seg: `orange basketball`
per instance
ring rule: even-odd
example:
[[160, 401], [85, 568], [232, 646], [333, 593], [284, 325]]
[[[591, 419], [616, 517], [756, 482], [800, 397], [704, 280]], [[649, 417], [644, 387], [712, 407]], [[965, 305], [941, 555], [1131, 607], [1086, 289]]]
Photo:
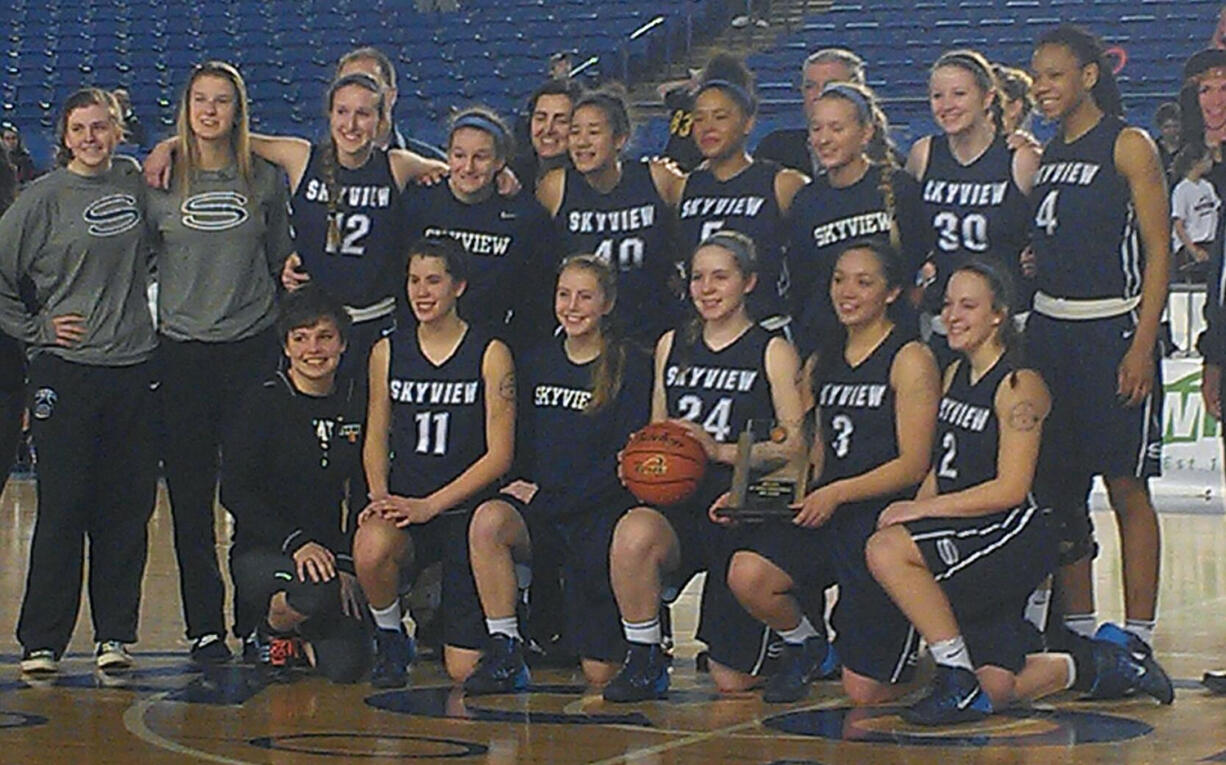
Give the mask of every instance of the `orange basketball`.
[[621, 455], [621, 470], [626, 487], [641, 501], [652, 506], [664, 506], [676, 504], [690, 497], [697, 488], [705, 473], [707, 458], [702, 445], [681, 426], [671, 422], [660, 422], [650, 424], [631, 435]]

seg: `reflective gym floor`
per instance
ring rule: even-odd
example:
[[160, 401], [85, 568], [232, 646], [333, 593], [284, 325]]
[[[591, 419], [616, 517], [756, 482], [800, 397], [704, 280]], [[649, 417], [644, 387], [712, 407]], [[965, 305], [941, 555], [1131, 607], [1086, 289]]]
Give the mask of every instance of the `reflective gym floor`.
[[[1217, 514], [1164, 512], [1161, 518], [1164, 541], [1157, 652], [1179, 689], [1174, 706], [1160, 707], [1146, 699], [1087, 704], [1066, 693], [1033, 708], [1013, 710], [982, 723], [941, 730], [916, 729], [902, 722], [892, 707], [849, 710], [836, 682], [817, 684], [806, 703], [767, 707], [756, 695], [720, 696], [693, 666], [694, 587], [674, 609], [678, 650], [669, 700], [616, 707], [585, 691], [580, 673], [554, 670], [536, 671], [530, 693], [467, 700], [450, 689], [437, 663], [417, 665], [409, 689], [380, 693], [367, 685], [337, 686], [306, 676], [290, 684], [265, 686], [255, 670], [236, 664], [202, 673], [187, 663], [168, 515], [163, 497], [152, 523], [136, 669], [121, 678], [102, 677], [92, 668], [88, 606], [83, 606], [73, 641], [59, 676], [44, 686], [23, 682], [17, 668], [19, 649], [14, 637], [35, 513], [33, 483], [13, 479], [0, 502], [0, 763], [377, 763], [765, 763], [807, 765], [838, 763], [1109, 763], [1226, 762], [1226, 697], [1211, 697], [1198, 683], [1204, 669], [1226, 663], [1226, 519]], [[1097, 566], [1100, 618], [1120, 618], [1119, 556], [1110, 514], [1095, 513], [1104, 550]]]

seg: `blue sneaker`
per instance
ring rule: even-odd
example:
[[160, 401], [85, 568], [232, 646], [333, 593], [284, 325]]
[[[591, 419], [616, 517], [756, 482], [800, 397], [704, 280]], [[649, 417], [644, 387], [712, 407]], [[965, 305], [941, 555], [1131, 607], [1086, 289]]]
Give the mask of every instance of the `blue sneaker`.
[[463, 688], [467, 695], [478, 695], [512, 693], [526, 689], [530, 682], [530, 673], [525, 661], [522, 641], [500, 634], [491, 634], [487, 646], [473, 673], [464, 681]]
[[1174, 690], [1169, 676], [1153, 657], [1152, 649], [1139, 637], [1111, 623], [1104, 623], [1097, 631], [1091, 644], [1096, 673], [1096, 679], [1088, 694], [1091, 699], [1111, 699], [1125, 697], [1140, 691], [1165, 704], [1171, 704], [1174, 699]]
[[612, 702], [632, 702], [664, 698], [667, 694], [669, 686], [668, 658], [664, 653], [661, 646], [635, 643], [630, 643], [624, 664], [618, 673], [603, 690], [603, 699]]
[[820, 636], [809, 637], [803, 644], [785, 644], [782, 658], [778, 671], [768, 680], [763, 693], [763, 700], [768, 703], [786, 703], [798, 701], [807, 696], [810, 684], [818, 677], [822, 666], [831, 651], [825, 639]]
[[816, 678], [820, 680], [830, 680], [838, 678], [841, 674], [842, 667], [841, 660], [833, 643], [828, 643], [826, 655], [818, 668]]
[[970, 722], [984, 719], [994, 712], [990, 699], [980, 686], [975, 673], [964, 668], [937, 665], [934, 678], [927, 694], [917, 702], [902, 710], [901, 717], [912, 725], [935, 726]]
[[374, 663], [371, 672], [371, 685], [377, 688], [403, 688], [407, 683], [408, 667], [415, 656], [415, 647], [411, 638], [401, 629], [386, 629], [378, 628], [375, 632], [376, 649]]

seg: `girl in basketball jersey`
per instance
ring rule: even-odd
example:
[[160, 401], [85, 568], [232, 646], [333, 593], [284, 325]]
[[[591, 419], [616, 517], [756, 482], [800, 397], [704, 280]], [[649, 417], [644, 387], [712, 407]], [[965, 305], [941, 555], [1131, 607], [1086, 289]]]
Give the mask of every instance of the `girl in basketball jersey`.
[[468, 559], [466, 535], [470, 510], [510, 467], [514, 443], [515, 385], [512, 359], [505, 343], [459, 317], [455, 306], [467, 287], [467, 253], [459, 242], [449, 237], [419, 239], [408, 250], [407, 296], [417, 323], [400, 327], [374, 345], [370, 361], [368, 422], [363, 457], [371, 501], [359, 516], [354, 545], [355, 569], [376, 623], [376, 657], [371, 679], [375, 687], [399, 687], [405, 683], [413, 647], [401, 624], [400, 577], [442, 558], [445, 661], [449, 674], [458, 682], [472, 672], [486, 638]]
[[607, 87], [584, 95], [576, 104], [571, 119], [569, 146], [573, 168], [558, 168], [546, 175], [537, 188], [537, 197], [556, 220], [562, 233], [562, 250], [567, 253], [593, 253], [612, 264], [618, 273], [619, 287], [615, 316], [626, 336], [650, 349], [666, 329], [676, 325], [683, 307], [668, 287], [674, 270], [675, 211], [685, 179], [669, 164], [661, 162], [623, 162], [621, 156], [631, 137], [631, 124], [624, 90]]
[[[1056, 547], [1048, 511], [1039, 507], [1030, 491], [1038, 459], [1042, 427], [1052, 401], [1039, 374], [1020, 366], [1020, 337], [1012, 318], [1009, 279], [1000, 264], [970, 260], [950, 277], [943, 313], [952, 349], [960, 355], [946, 371], [930, 471], [914, 500], [897, 501], [881, 512], [866, 551], [869, 569], [924, 638], [937, 664], [936, 674], [927, 695], [901, 713], [906, 721], [927, 726], [977, 720], [1022, 698], [1032, 698], [1073, 685], [1099, 698], [1118, 682], [1170, 702], [1171, 684], [1152, 659], [1147, 667], [1128, 654], [1122, 662], [1077, 662], [1078, 656], [1031, 652], [1038, 638], [1024, 616], [1029, 593], [1056, 567]], [[1088, 645], [1090, 654], [1111, 651], [1111, 644]]]
[[[855, 83], [831, 83], [823, 90], [810, 115], [809, 137], [812, 147], [826, 172], [797, 194], [787, 224], [788, 257], [795, 284], [794, 296], [799, 318], [794, 335], [802, 353], [813, 353], [824, 338], [840, 330], [831, 302], [829, 285], [835, 261], [850, 241], [873, 236], [886, 237], [903, 253], [904, 273], [913, 275], [928, 251], [929, 238], [922, 217], [918, 184], [894, 165], [892, 146], [888, 141], [888, 123], [871, 90]], [[914, 323], [900, 313], [904, 331], [915, 332]]]
[[[157, 342], [147, 302], [148, 246], [144, 185], [134, 161], [113, 155], [123, 136], [123, 119], [113, 95], [93, 88], [77, 91], [67, 99], [57, 127], [62, 167], [24, 190], [0, 221], [0, 330], [26, 344], [31, 357], [29, 372], [31, 430], [38, 450], [37, 519], [29, 555], [29, 571], [16, 635], [23, 646], [22, 672], [54, 673], [71, 637], [80, 604], [85, 538], [90, 542], [89, 588], [99, 670], [123, 670], [133, 663], [125, 645], [135, 642], [147, 545], [147, 524], [154, 507], [158, 459], [153, 443], [155, 373], [150, 362]], [[37, 309], [33, 314], [21, 297], [19, 285], [27, 277], [33, 284]]]
[[495, 181], [513, 152], [513, 138], [507, 125], [494, 111], [474, 106], [458, 113], [452, 119], [446, 148], [450, 172], [445, 183], [427, 187], [413, 187], [404, 194], [404, 230], [410, 238], [448, 236], [459, 240], [468, 252], [469, 282], [460, 305], [467, 322], [510, 336], [512, 344], [546, 334], [554, 327], [550, 310], [539, 286], [542, 279], [551, 279], [557, 256], [553, 229], [544, 210], [528, 192], [508, 197], [498, 194]]
[[842, 686], [854, 704], [873, 704], [898, 697], [912, 672], [919, 640], [905, 618], [871, 576], [865, 564], [865, 544], [875, 530], [878, 513], [893, 500], [911, 496], [928, 470], [940, 388], [937, 368], [928, 348], [898, 328], [890, 315], [890, 307], [901, 298], [903, 281], [897, 255], [879, 239], [850, 244], [836, 260], [829, 292], [842, 329], [807, 363], [816, 407], [820, 441], [812, 451], [819, 487], [807, 495], [791, 525], [781, 524], [758, 529], [755, 539], [734, 553], [728, 571], [728, 585], [744, 608], [782, 636], [787, 647], [783, 666], [767, 686], [768, 701], [789, 701], [803, 698], [825, 655], [825, 641], [801, 610], [796, 594], [814, 582], [824, 584], [826, 567], [833, 567], [840, 593], [831, 619], [838, 633], [835, 648], [843, 663]]
[[1087, 506], [1092, 476], [1102, 475], [1120, 530], [1125, 587], [1126, 630], [1105, 624], [1100, 632], [1148, 652], [1154, 626], [1159, 570], [1159, 530], [1146, 479], [1160, 473], [1162, 432], [1162, 388], [1155, 345], [1168, 285], [1170, 229], [1163, 171], [1152, 138], [1124, 122], [1119, 92], [1100, 40], [1078, 27], [1062, 26], [1040, 37], [1032, 61], [1038, 106], [1047, 119], [1059, 121], [1058, 133], [1044, 148], [1034, 188], [1033, 246], [1037, 264], [1036, 293], [1027, 332], [1034, 365], [1048, 385], [1053, 399], [1035, 485], [1041, 504], [1055, 508], [1061, 528], [1061, 569], [1058, 580], [1066, 626], [1082, 635], [1095, 632], [1091, 563], [1096, 550]]
[[683, 424], [703, 446], [709, 460], [704, 479], [691, 499], [667, 508], [635, 507], [621, 517], [615, 529], [610, 552], [611, 579], [629, 648], [622, 669], [603, 691], [608, 701], [630, 701], [662, 697], [668, 689], [667, 659], [661, 648], [660, 603], [670, 601], [696, 572], [711, 571], [704, 588], [698, 638], [709, 645], [712, 677], [722, 691], [742, 690], [755, 681], [766, 653], [767, 633], [739, 608], [724, 584], [728, 534], [706, 517], [713, 500], [730, 487], [737, 437], [749, 420], [775, 420], [785, 431], [784, 441], [753, 446], [753, 463], [759, 467], [785, 463], [801, 450], [801, 397], [796, 385], [799, 363], [791, 344], [752, 322], [745, 302], [758, 279], [754, 244], [746, 235], [733, 231], [717, 231], [699, 246], [689, 262], [690, 296], [699, 318], [683, 329], [666, 332], [657, 343], [651, 421], [671, 420]]
[[758, 288], [749, 301], [750, 315], [769, 330], [787, 326], [789, 310], [786, 304], [789, 280], [783, 253], [782, 222], [799, 190], [809, 181], [805, 175], [767, 160], [755, 160], [747, 150], [747, 139], [754, 126], [757, 104], [752, 75], [740, 60], [728, 54], [718, 54], [706, 65], [695, 98], [692, 134], [705, 161], [685, 180], [679, 211], [682, 246], [696, 246], [724, 227], [752, 238], [759, 258]]
[[[221, 662], [231, 657], [224, 641], [224, 587], [217, 560], [213, 508], [221, 440], [247, 389], [266, 378], [274, 368], [275, 343], [272, 328], [276, 313], [277, 274], [294, 248], [289, 233], [286, 192], [278, 169], [251, 154], [248, 126], [249, 104], [241, 74], [231, 65], [213, 60], [195, 68], [183, 92], [178, 119], [177, 154], [172, 189], [149, 192], [149, 222], [156, 236], [162, 413], [166, 434], [163, 458], [173, 514], [176, 552], [188, 639], [192, 641], [191, 658], [198, 663]], [[245, 638], [254, 625], [251, 618], [236, 618], [236, 633]]]
[[[989, 62], [980, 53], [970, 50], [953, 50], [942, 55], [930, 70], [929, 97], [933, 117], [944, 134], [922, 137], [911, 147], [906, 170], [920, 182], [924, 215], [932, 229], [932, 253], [925, 267], [926, 291], [925, 310], [939, 315], [949, 277], [967, 254], [1000, 257], [1023, 292], [1018, 297], [1028, 306], [1030, 294], [1021, 269], [1021, 252], [1029, 245], [1029, 195], [1040, 153], [1030, 142], [1011, 150], [1003, 123], [1003, 96]], [[943, 369], [956, 355], [949, 349], [940, 316], [933, 316], [931, 344]]]
[[516, 608], [517, 583], [536, 549], [551, 543], [564, 550], [576, 644], [587, 680], [601, 686], [612, 677], [625, 653], [607, 563], [613, 528], [622, 510], [634, 502], [616, 478], [617, 452], [632, 433], [647, 422], [652, 383], [650, 361], [611, 330], [608, 319], [618, 297], [616, 271], [598, 255], [575, 255], [563, 261], [555, 292], [555, 313], [564, 335], [546, 340], [526, 355], [519, 381], [521, 389], [519, 474], [525, 477], [506, 486], [501, 495], [478, 506], [469, 529], [470, 556], [490, 638], [480, 663], [463, 687], [469, 694], [509, 692], [523, 687], [528, 678]]

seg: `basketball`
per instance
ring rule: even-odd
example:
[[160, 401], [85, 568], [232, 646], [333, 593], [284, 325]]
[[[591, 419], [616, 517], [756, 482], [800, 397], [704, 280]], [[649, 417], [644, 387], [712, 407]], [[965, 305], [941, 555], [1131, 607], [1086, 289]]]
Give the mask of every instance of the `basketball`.
[[649, 425], [632, 434], [620, 458], [621, 471], [626, 486], [640, 501], [655, 506], [664, 506], [676, 504], [690, 497], [699, 485], [705, 473], [707, 458], [702, 445], [681, 426], [671, 422], [657, 422]]

